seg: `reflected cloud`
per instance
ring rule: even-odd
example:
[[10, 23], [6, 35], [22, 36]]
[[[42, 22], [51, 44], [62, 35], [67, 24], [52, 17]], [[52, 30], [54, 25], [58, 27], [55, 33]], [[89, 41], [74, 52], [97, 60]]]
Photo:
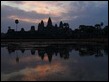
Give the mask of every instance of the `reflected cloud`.
[[23, 81], [29, 80], [27, 81], [32, 80], [30, 81], [37, 80], [35, 81], [40, 80], [42, 79], [40, 78], [45, 78], [57, 73], [62, 72], [63, 72], [68, 68], [64, 66], [64, 67], [60, 64], [62, 63], [57, 62], [59, 63], [55, 62], [54, 64], [50, 64], [49, 66], [49, 64], [43, 65], [39, 65], [33, 68], [26, 68], [21, 70], [17, 72], [13, 72], [8, 74], [3, 74], [2, 72], [1, 78], [2, 76], [2, 81], [6, 80], [4, 81], [6, 81], [10, 79], [21, 75], [23, 77], [18, 80], [25, 80]]

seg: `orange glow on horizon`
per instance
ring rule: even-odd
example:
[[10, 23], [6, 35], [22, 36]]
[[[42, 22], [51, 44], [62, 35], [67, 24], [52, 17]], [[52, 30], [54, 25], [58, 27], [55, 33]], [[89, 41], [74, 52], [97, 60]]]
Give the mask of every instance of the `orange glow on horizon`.
[[[38, 19], [27, 18], [23, 18], [13, 15], [15, 16], [10, 16], [7, 18], [15, 20], [18, 19], [20, 21], [31, 23], [40, 23], [41, 21], [41, 19]], [[45, 23], [46, 22], [48, 21], [48, 18], [46, 18], [42, 19]]]

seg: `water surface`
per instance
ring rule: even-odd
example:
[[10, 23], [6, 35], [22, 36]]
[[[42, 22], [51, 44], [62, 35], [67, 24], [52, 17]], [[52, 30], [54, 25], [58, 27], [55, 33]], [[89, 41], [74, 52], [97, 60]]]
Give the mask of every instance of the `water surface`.
[[108, 47], [106, 46], [101, 46], [83, 45], [51, 45], [44, 47], [43, 48], [41, 44], [41, 47], [25, 47], [11, 46], [7, 46], [1, 47], [1, 80], [4, 81], [46, 81], [44, 80], [49, 81], [107, 81], [108, 79]]

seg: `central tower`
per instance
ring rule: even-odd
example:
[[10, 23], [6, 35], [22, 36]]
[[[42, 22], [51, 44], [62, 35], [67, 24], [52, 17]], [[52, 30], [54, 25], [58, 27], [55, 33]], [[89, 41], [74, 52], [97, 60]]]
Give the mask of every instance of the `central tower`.
[[47, 27], [46, 25], [47, 28], [52, 28], [53, 27], [52, 22], [50, 16], [47, 23]]

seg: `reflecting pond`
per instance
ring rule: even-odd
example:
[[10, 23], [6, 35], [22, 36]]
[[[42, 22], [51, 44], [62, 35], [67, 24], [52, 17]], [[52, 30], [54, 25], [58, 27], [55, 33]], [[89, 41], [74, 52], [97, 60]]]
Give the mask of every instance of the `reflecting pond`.
[[36, 47], [24, 47], [12, 45], [7, 45], [9, 46], [2, 46], [1, 49], [1, 80], [4, 81], [108, 81], [108, 46], [102, 46], [84, 45], [50, 45], [46, 46], [40, 45]]

